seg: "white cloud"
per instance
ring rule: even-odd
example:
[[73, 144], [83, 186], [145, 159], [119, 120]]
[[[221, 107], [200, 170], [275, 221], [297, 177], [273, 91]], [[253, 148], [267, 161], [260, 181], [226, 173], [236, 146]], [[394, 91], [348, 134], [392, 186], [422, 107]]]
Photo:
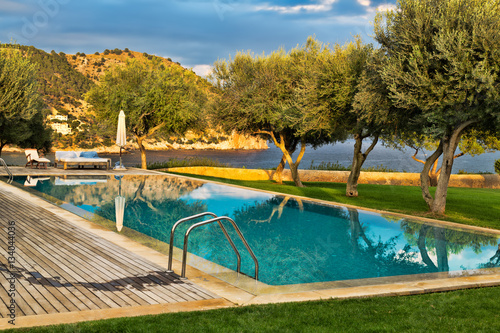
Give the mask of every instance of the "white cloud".
[[272, 6], [268, 4], [257, 6], [256, 5], [255, 10], [260, 11], [273, 11], [278, 12], [284, 14], [294, 14], [299, 13], [304, 11], [307, 12], [323, 12], [332, 10], [332, 5], [338, 0], [320, 0], [315, 4], [302, 5], [288, 6]]
[[373, 7], [371, 1], [372, 0], [357, 0], [357, 2], [361, 5], [365, 7], [369, 7], [366, 9], [370, 12], [381, 11], [385, 11], [392, 10], [396, 9], [396, 6], [397, 5], [385, 3], [387, 4], [378, 5], [377, 7]]
[[212, 68], [212, 66], [211, 65], [203, 64], [198, 64], [200, 65], [196, 65], [192, 68], [193, 70], [198, 76], [205, 77], [211, 72]]
[[24, 4], [13, 1], [7, 0], [0, 0], [0, 7], [2, 12], [5, 13], [20, 13], [28, 11], [30, 7]]
[[377, 11], [382, 11], [395, 10], [397, 8], [396, 5], [390, 4], [384, 4], [382, 5], [381, 5], [377, 7]]
[[369, 7], [371, 5], [371, 1], [369, 0], [357, 0], [358, 3], [364, 6]]
[[260, 200], [266, 200], [272, 197], [274, 195], [266, 193], [252, 190], [248, 190], [234, 187], [208, 183], [194, 190], [187, 195], [183, 196], [183, 198], [186, 198], [198, 200], [219, 199], [217, 200], [225, 199], [230, 200], [237, 199], [241, 200], [243, 199], [251, 201], [249, 202]]

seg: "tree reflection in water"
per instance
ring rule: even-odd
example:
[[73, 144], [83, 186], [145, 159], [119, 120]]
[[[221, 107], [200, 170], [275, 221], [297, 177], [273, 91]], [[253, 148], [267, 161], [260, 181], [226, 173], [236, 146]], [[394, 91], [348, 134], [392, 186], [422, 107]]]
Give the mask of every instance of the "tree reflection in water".
[[[367, 227], [360, 224], [358, 211], [354, 209], [346, 211], [329, 206], [297, 201], [289, 197], [275, 197], [266, 201], [247, 206], [235, 212], [234, 217], [258, 258], [261, 268], [260, 275], [262, 281], [272, 281], [272, 284], [287, 284], [352, 279], [427, 272], [425, 265], [415, 261], [415, 253], [409, 251], [397, 251], [394, 237], [384, 241], [368, 237], [365, 231]], [[214, 261], [224, 261], [223, 254], [214, 255]], [[253, 267], [247, 258], [246, 272], [250, 273]], [[229, 251], [229, 245], [222, 246]]]
[[[403, 220], [401, 224], [405, 237], [410, 245], [417, 245], [421, 255], [422, 260], [431, 272], [448, 272], [449, 268], [448, 259], [450, 254], [460, 254], [466, 249], [472, 249], [475, 254], [481, 253], [481, 247], [486, 246], [496, 245], [498, 237], [459, 230], [445, 228]], [[435, 263], [431, 258], [429, 253], [436, 257]]]

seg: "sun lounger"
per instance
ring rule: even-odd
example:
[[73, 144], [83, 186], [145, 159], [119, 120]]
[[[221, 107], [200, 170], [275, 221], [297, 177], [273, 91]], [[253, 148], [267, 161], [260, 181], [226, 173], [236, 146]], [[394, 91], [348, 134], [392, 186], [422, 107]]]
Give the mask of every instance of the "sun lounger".
[[39, 156], [38, 153], [37, 149], [25, 149], [25, 153], [27, 160], [27, 162], [25, 166], [26, 167], [30, 166], [32, 169], [34, 165], [37, 168], [43, 167], [41, 168], [47, 168], [47, 164], [51, 162], [49, 159], [45, 158]]
[[100, 167], [104, 167], [108, 170], [112, 161], [108, 158], [99, 158], [96, 151], [91, 151], [87, 152], [69, 151], [56, 151], [55, 156], [55, 167], [57, 168], [58, 164], [62, 164], [64, 169], [67, 169], [68, 165], [72, 166], [83, 167], [87, 165], [94, 166], [94, 168]]

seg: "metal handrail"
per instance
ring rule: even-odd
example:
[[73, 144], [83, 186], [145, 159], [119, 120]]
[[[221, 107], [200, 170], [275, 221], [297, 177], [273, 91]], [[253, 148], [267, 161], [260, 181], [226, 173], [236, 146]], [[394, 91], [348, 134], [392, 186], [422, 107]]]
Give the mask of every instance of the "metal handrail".
[[[255, 266], [255, 280], [258, 280], [258, 276], [259, 266], [258, 261], [255, 255], [238, 227], [234, 221], [234, 220], [226, 216], [216, 217], [212, 219], [200, 222], [193, 225], [187, 230], [184, 239], [184, 244], [182, 262], [182, 268], [181, 277], [185, 278], [187, 259], [188, 238], [191, 231], [198, 227], [215, 222], [217, 222], [221, 225], [220, 221], [225, 220], [229, 221], [233, 226], [252, 258], [254, 262]], [[239, 259], [238, 266], [241, 264]], [[238, 267], [238, 274], [240, 271]]]
[[[173, 226], [171, 230], [169, 247], [168, 264], [168, 271], [173, 272], [172, 268], [174, 240], [175, 231], [178, 226], [183, 223], [202, 217], [207, 216], [211, 216], [215, 218], [218, 216], [213, 213], [209, 212], [205, 212], [181, 219], [176, 222]], [[234, 243], [228, 233], [226, 229], [219, 220], [218, 223], [226, 238], [235, 252], [237, 256], [237, 272], [240, 273], [241, 267], [241, 256]]]
[[9, 177], [9, 181], [8, 179], [7, 183], [12, 183], [13, 179], [13, 175], [7, 165], [5, 161], [1, 158], [0, 157], [0, 162], [4, 167], [6, 170]]

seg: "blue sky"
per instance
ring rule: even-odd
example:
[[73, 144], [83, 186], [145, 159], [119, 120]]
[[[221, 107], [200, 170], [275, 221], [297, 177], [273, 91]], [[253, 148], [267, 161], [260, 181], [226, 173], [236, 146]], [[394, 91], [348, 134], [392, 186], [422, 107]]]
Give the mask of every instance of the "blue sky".
[[314, 35], [322, 42], [343, 44], [357, 34], [367, 42], [371, 42], [373, 18], [377, 9], [392, 8], [397, 0], [278, 0], [274, 1], [256, 0], [196, 0], [176, 1], [154, 0], [0, 0], [0, 42], [8, 42], [12, 39], [23, 45], [33, 45], [48, 52], [52, 50], [73, 54], [77, 52], [93, 53], [107, 49], [124, 48], [170, 58], [203, 75], [217, 59], [227, 58], [239, 51], [250, 50], [257, 54], [270, 52], [281, 47], [288, 49], [303, 44], [308, 36]]

